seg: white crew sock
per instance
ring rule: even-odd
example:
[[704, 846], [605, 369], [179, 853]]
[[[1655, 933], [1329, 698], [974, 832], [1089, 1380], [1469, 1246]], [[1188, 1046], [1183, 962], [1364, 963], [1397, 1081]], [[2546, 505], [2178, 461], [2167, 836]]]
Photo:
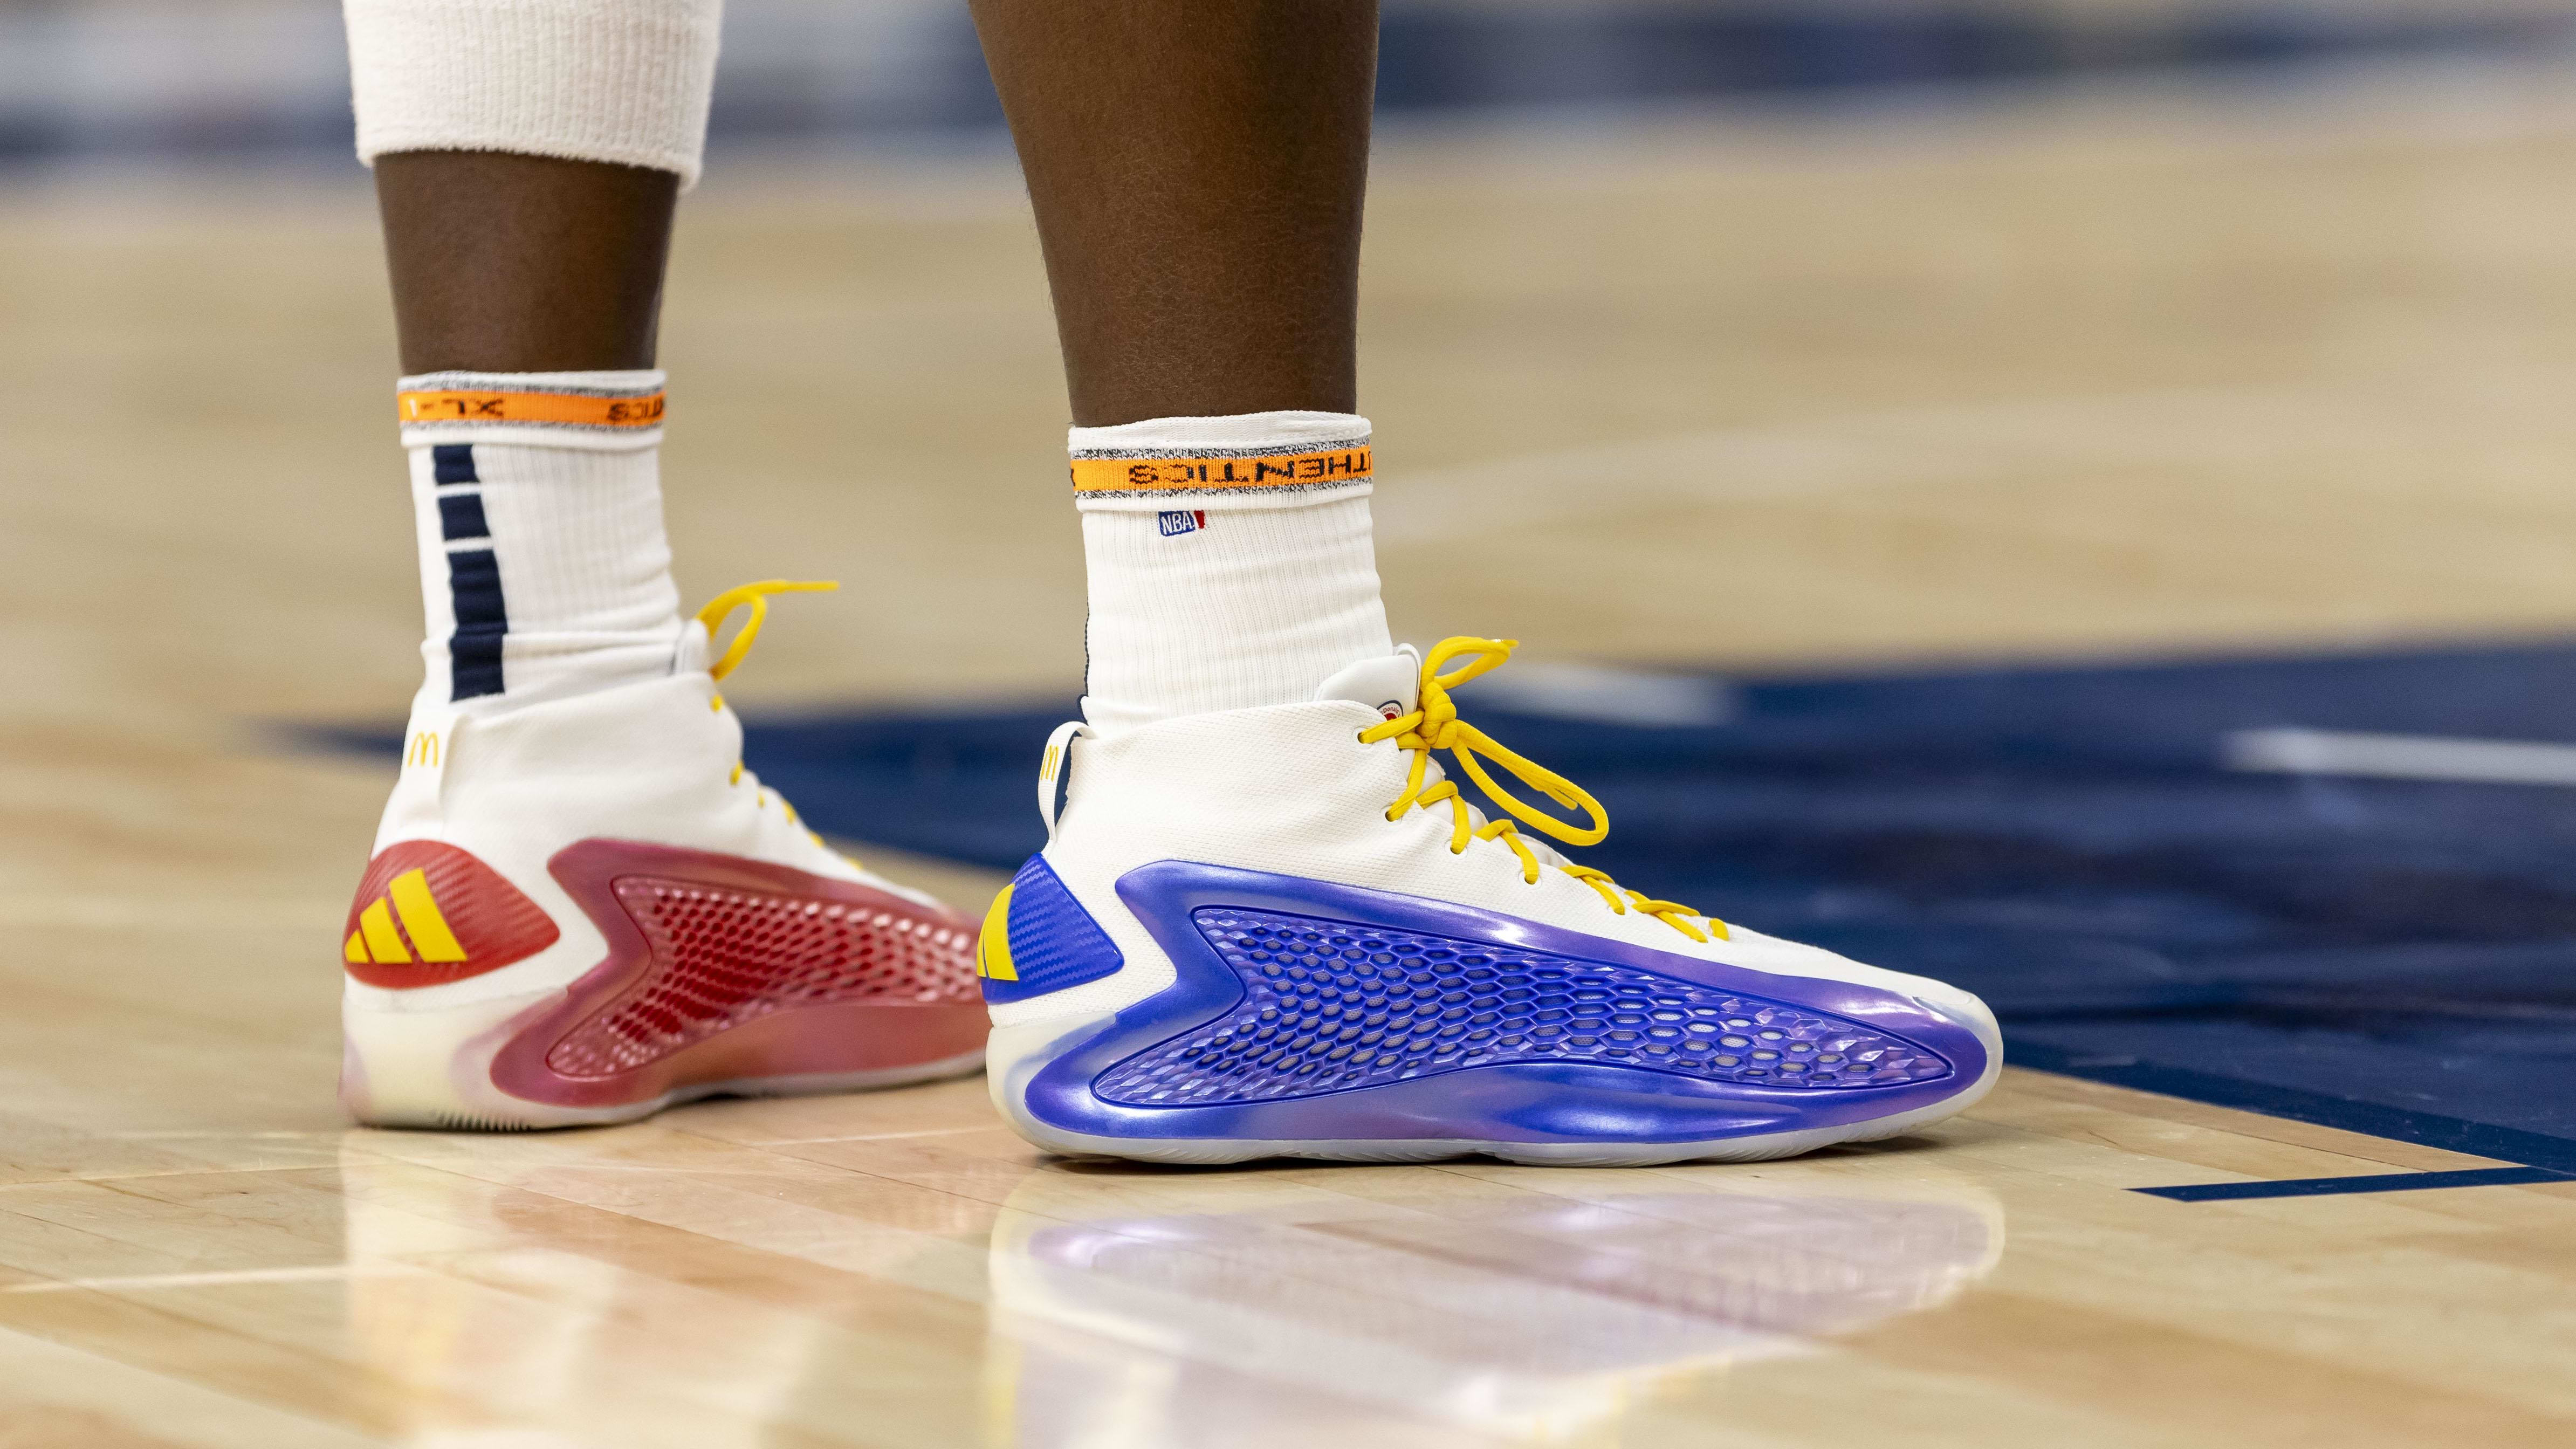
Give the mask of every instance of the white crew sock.
[[1306, 701], [1323, 681], [1352, 663], [1393, 652], [1375, 567], [1370, 518], [1370, 426], [1364, 417], [1333, 413], [1273, 412], [1224, 417], [1159, 419], [1111, 427], [1070, 429], [1072, 475], [1083, 525], [1089, 585], [1085, 716], [1096, 729], [1114, 730], [1189, 714]]
[[569, 696], [671, 673], [682, 631], [663, 523], [658, 471], [664, 375], [660, 371], [496, 374], [451, 372], [402, 379], [400, 401], [411, 471], [427, 630], [422, 702], [480, 711]]

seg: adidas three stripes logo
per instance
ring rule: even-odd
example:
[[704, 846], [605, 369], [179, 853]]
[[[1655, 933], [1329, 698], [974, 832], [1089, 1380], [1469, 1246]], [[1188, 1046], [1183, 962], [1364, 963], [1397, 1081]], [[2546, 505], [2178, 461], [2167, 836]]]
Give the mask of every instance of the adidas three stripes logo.
[[[467, 960], [467, 954], [437, 904], [423, 869], [415, 868], [392, 877], [385, 895], [373, 901], [359, 913], [359, 928], [347, 937], [344, 947], [344, 963], [390, 965], [414, 962], [455, 963]], [[401, 929], [395, 929], [398, 915]]]
[[387, 846], [369, 863], [344, 919], [343, 963], [348, 976], [369, 986], [394, 989], [433, 986], [501, 969], [549, 947], [560, 935], [548, 914], [492, 867], [460, 847], [443, 841], [412, 839]]

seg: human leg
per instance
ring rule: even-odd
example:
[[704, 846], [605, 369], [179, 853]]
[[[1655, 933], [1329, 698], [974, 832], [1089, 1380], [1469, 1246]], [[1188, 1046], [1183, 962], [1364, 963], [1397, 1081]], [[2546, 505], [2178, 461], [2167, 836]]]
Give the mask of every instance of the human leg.
[[[1968, 993], [1774, 939], [1618, 885], [1538, 838], [1582, 846], [1607, 833], [1607, 814], [1574, 783], [1513, 755], [1460, 719], [1452, 690], [1507, 658], [1511, 642], [1452, 638], [1422, 657], [1388, 642], [1367, 526], [1374, 456], [1350, 367], [1373, 8], [1279, 0], [1134, 0], [1093, 6], [978, 0], [976, 11], [1028, 173], [1065, 348], [1074, 419], [1071, 472], [1092, 581], [1086, 721], [1060, 729], [1044, 760], [1050, 840], [987, 915], [978, 958], [995, 1022], [989, 1070], [997, 1104], [1026, 1137], [1057, 1151], [1197, 1163], [1278, 1155], [1393, 1162], [1484, 1152], [1521, 1161], [1602, 1164], [1763, 1158], [1904, 1132], [1963, 1110], [1989, 1087], [2001, 1060], [1992, 1016]], [[1433, 755], [1486, 789], [1494, 814], [1470, 806]], [[1579, 820], [1514, 798], [1534, 789]]]
[[[663, 528], [658, 459], [665, 399], [653, 341], [674, 197], [696, 173], [714, 54], [716, 0], [514, 0], [349, 0], [362, 153], [377, 165], [406, 377], [397, 391], [422, 565], [427, 671], [406, 732], [404, 762], [344, 928], [345, 1101], [360, 1119], [380, 1125], [514, 1128], [625, 1120], [709, 1092], [774, 1093], [893, 1083], [971, 1069], [984, 1029], [967, 966], [972, 923], [839, 857], [740, 764], [741, 726], [716, 690], [781, 584], [734, 590], [692, 619], [682, 617]], [[742, 606], [754, 611], [734, 649], [717, 657], [712, 636]]]

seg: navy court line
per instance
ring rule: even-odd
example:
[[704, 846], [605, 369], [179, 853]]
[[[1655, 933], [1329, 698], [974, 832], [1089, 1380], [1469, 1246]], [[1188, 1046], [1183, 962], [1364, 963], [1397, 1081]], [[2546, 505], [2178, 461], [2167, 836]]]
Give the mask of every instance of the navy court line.
[[2243, 1080], [2123, 1058], [2107, 1059], [2016, 1038], [2007, 1030], [2007, 1063], [2150, 1092], [2499, 1160], [2520, 1162], [2561, 1175], [2576, 1175], [2576, 1138], [2491, 1126], [2448, 1116], [2382, 1106], [2305, 1090]]
[[2186, 1185], [2132, 1189], [2143, 1194], [2186, 1202], [2315, 1196], [2499, 1185], [2518, 1185], [2576, 1181], [2576, 1176], [2528, 1166], [2436, 1172], [2400, 1172], [2338, 1177]]

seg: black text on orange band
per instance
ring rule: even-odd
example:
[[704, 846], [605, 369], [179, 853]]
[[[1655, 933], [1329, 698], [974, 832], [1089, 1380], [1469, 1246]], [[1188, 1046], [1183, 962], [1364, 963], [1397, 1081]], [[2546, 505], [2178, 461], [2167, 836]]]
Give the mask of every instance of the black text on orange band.
[[633, 397], [608, 397], [568, 393], [465, 390], [423, 390], [398, 393], [399, 416], [405, 424], [465, 423], [527, 423], [622, 428], [648, 428], [661, 424], [666, 408], [665, 392]]
[[1071, 462], [1072, 483], [1077, 493], [1222, 490], [1232, 488], [1273, 488], [1370, 481], [1373, 451], [1366, 446], [1325, 451], [1254, 456], [1198, 458], [1084, 458]]

